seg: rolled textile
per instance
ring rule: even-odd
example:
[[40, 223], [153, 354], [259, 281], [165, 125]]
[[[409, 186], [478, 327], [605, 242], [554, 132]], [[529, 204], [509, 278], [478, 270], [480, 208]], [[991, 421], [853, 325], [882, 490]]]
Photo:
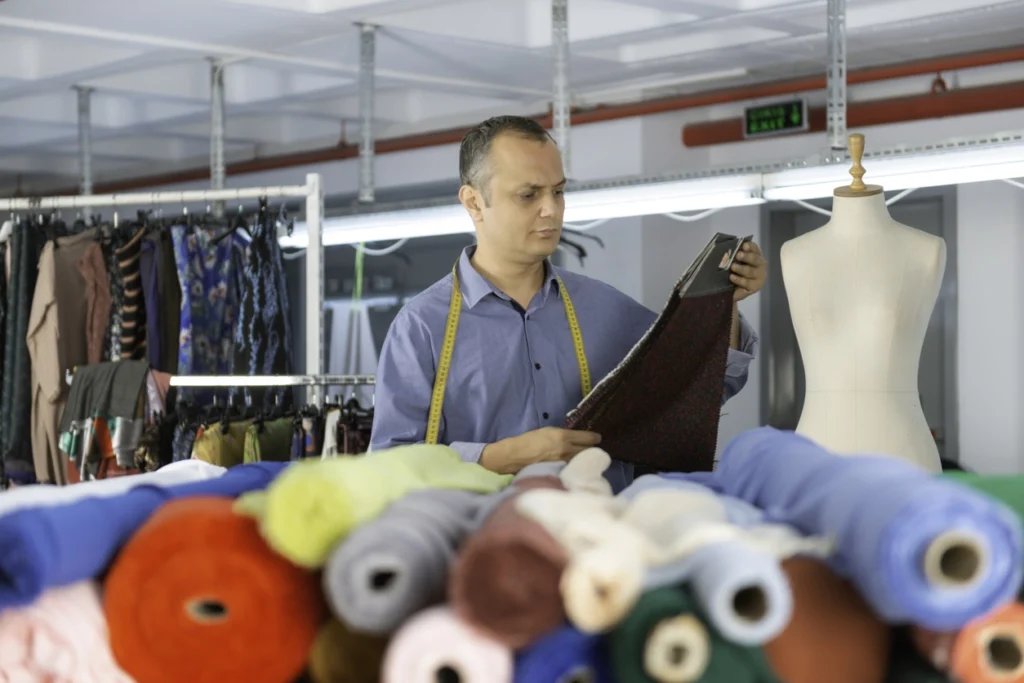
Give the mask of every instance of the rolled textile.
[[32, 485], [19, 486], [5, 490], [0, 498], [0, 517], [20, 509], [58, 506], [88, 498], [117, 496], [141, 485], [149, 485], [166, 487], [217, 478], [225, 473], [227, 469], [196, 460], [188, 460], [169, 464], [156, 471], [142, 473], [135, 475], [85, 481], [72, 486]]
[[456, 451], [446, 446], [415, 444], [350, 458], [308, 459], [295, 464], [267, 490], [239, 500], [240, 510], [260, 518], [260, 531], [271, 547], [298, 565], [310, 568], [321, 568], [335, 547], [354, 529], [380, 515], [390, 503], [415, 490], [434, 488], [447, 488], [483, 493], [494, 493], [506, 487], [512, 479], [511, 475], [497, 475], [474, 463], [464, 462]]
[[507, 647], [519, 649], [564, 624], [566, 616], [558, 584], [568, 559], [563, 548], [541, 525], [518, 514], [515, 505], [517, 497], [534, 488], [562, 489], [563, 485], [558, 478], [532, 477], [516, 484], [516, 491], [507, 494], [463, 545], [451, 570], [448, 587], [451, 607], [460, 618]]
[[948, 674], [961, 683], [1024, 683], [1024, 604], [1014, 601], [974, 621], [957, 633], [942, 633], [919, 628], [911, 629], [912, 637], [918, 652], [928, 660], [935, 668]]
[[764, 652], [772, 668], [784, 683], [822, 683], [822, 672], [828, 672], [828, 683], [885, 683], [890, 651], [890, 628], [876, 616], [853, 586], [839, 577], [820, 560], [814, 558], [794, 557], [783, 561], [782, 566], [790, 588], [794, 606], [791, 618], [782, 633], [764, 645]]
[[436, 683], [440, 682], [477, 683], [512, 683], [513, 659], [511, 651], [507, 647], [476, 631], [460, 619], [446, 606], [436, 606], [417, 614], [397, 631], [386, 652], [381, 683]]
[[32, 603], [46, 589], [97, 577], [104, 571], [123, 544], [166, 502], [178, 499], [209, 495], [233, 497], [265, 487], [289, 464], [283, 463], [254, 463], [233, 468], [217, 478], [172, 486], [141, 485], [117, 496], [84, 499], [58, 506], [17, 510], [0, 518], [0, 609]]
[[289, 563], [266, 546], [253, 519], [235, 513], [229, 498], [195, 497], [166, 504], [131, 538], [112, 565], [104, 585], [104, 608], [110, 630], [113, 652], [124, 669], [140, 683], [218, 683], [236, 681], [275, 683], [292, 680], [303, 670], [326, 610], [316, 576]]
[[703, 620], [696, 603], [687, 589], [667, 587], [652, 590], [642, 596], [626, 620], [608, 636], [612, 671], [617, 683], [773, 683], [777, 680], [759, 648], [744, 648], [728, 642]]
[[829, 559], [831, 568], [852, 580], [874, 610], [888, 623], [915, 623], [934, 630], [956, 630], [1014, 597], [1024, 575], [1021, 521], [1004, 505], [957, 482], [932, 475], [911, 464], [890, 457], [874, 456], [843, 457], [832, 454], [800, 435], [764, 427], [740, 434], [724, 448], [717, 470], [705, 479], [722, 491], [767, 510], [774, 520], [793, 525], [805, 534], [835, 537], [836, 551]]
[[605, 637], [585, 634], [569, 625], [546, 635], [517, 654], [515, 660], [514, 683], [613, 683], [607, 652]]
[[680, 562], [650, 567], [644, 580], [647, 587], [675, 585], [687, 581], [703, 613], [723, 636], [740, 645], [761, 645], [782, 633], [792, 617], [793, 603], [790, 585], [776, 558], [742, 541], [735, 540], [712, 544], [699, 548]]
[[445, 600], [449, 571], [457, 549], [470, 532], [472, 520], [484, 497], [469, 492], [443, 489], [432, 489], [412, 492], [391, 504], [380, 517], [358, 528], [342, 543], [338, 545], [325, 565], [323, 576], [324, 590], [333, 612], [352, 629], [373, 634], [389, 634], [415, 613]]
[[362, 634], [352, 630], [336, 619], [329, 619], [320, 629], [311, 651], [308, 669], [309, 676], [314, 683], [380, 683], [383, 661], [389, 641], [386, 637]]
[[47, 590], [31, 605], [6, 611], [0, 618], [0, 683], [30, 683], [36, 681], [51, 683], [133, 683], [132, 679], [120, 669], [112, 654], [97, 585], [89, 580]]

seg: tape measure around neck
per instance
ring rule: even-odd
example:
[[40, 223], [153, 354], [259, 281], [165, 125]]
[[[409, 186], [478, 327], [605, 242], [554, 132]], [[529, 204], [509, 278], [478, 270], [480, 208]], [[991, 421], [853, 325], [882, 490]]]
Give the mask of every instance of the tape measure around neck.
[[[440, 432], [440, 426], [445, 392], [452, 361], [455, 341], [462, 309], [462, 295], [456, 267], [452, 269], [453, 287], [439, 362], [434, 382], [428, 417], [426, 436], [426, 444], [437, 444]], [[573, 342], [574, 349], [579, 369], [582, 395], [587, 396], [592, 388], [592, 384], [582, 336], [572, 301], [562, 279], [556, 273], [556, 278]]]

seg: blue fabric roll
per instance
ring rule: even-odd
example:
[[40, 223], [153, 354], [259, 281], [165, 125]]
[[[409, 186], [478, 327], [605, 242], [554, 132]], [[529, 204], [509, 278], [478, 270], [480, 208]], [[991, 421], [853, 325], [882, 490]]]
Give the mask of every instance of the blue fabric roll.
[[644, 475], [638, 478], [618, 495], [623, 498], [631, 500], [644, 491], [667, 488], [669, 489], [694, 491], [700, 493], [718, 493], [718, 497], [726, 511], [727, 520], [732, 524], [745, 528], [749, 528], [764, 523], [764, 513], [754, 505], [735, 497], [724, 495], [701, 483], [691, 480], [689, 475], [677, 473], [663, 473], [655, 475]]
[[514, 674], [514, 683], [568, 683], [574, 681], [587, 681], [591, 683], [613, 683], [603, 636], [583, 634], [570, 626], [566, 626], [539, 639], [516, 655]]
[[84, 499], [60, 506], [19, 510], [0, 518], [0, 610], [30, 604], [47, 589], [97, 577], [104, 572], [121, 547], [150, 517], [163, 503], [176, 499], [199, 496], [237, 497], [246, 492], [264, 489], [289, 463], [261, 462], [236, 466], [218, 478], [168, 487], [142, 485], [116, 497]]
[[[877, 614], [889, 623], [913, 623], [939, 631], [957, 630], [1015, 596], [1021, 583], [1024, 544], [1020, 522], [1006, 506], [951, 480], [939, 478], [896, 458], [880, 456], [836, 456], [800, 435], [763, 426], [735, 437], [723, 451], [717, 470], [709, 476], [690, 478], [762, 508], [771, 520], [790, 524], [807, 535], [829, 535], [836, 541], [836, 552], [828, 561], [834, 570], [853, 581]], [[924, 578], [922, 558], [928, 545], [939, 535], [954, 530], [978, 539], [988, 550], [988, 562], [982, 575], [970, 584], [948, 588], [929, 584]]]

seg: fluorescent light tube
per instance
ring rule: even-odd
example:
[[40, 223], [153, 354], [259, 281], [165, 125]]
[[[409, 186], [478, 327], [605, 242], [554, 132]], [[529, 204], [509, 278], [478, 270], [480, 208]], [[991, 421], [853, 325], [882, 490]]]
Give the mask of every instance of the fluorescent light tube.
[[[564, 222], [576, 223], [607, 219], [722, 208], [762, 203], [759, 174], [656, 182], [567, 192]], [[442, 206], [352, 215], [325, 219], [323, 226], [323, 242], [325, 246], [468, 233], [474, 230], [472, 222], [461, 203]], [[286, 247], [306, 247], [308, 240], [304, 224], [297, 224], [291, 236], [282, 236], [279, 243]]]
[[[865, 183], [880, 185], [886, 190], [901, 190], [1007, 179], [1024, 176], [1024, 144], [897, 157], [878, 157], [865, 159], [863, 163], [866, 169]], [[849, 163], [787, 170], [764, 175], [764, 197], [769, 200], [806, 200], [833, 196], [834, 188], [850, 185]]]

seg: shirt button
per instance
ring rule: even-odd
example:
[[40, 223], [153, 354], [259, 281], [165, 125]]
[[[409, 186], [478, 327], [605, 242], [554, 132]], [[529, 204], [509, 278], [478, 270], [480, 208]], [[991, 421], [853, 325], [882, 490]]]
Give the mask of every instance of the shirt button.
[[535, 369], [540, 370], [541, 368], [541, 364], [539, 363], [535, 363]]
[[549, 417], [549, 413], [545, 412], [542, 415], [543, 419], [548, 419]]

